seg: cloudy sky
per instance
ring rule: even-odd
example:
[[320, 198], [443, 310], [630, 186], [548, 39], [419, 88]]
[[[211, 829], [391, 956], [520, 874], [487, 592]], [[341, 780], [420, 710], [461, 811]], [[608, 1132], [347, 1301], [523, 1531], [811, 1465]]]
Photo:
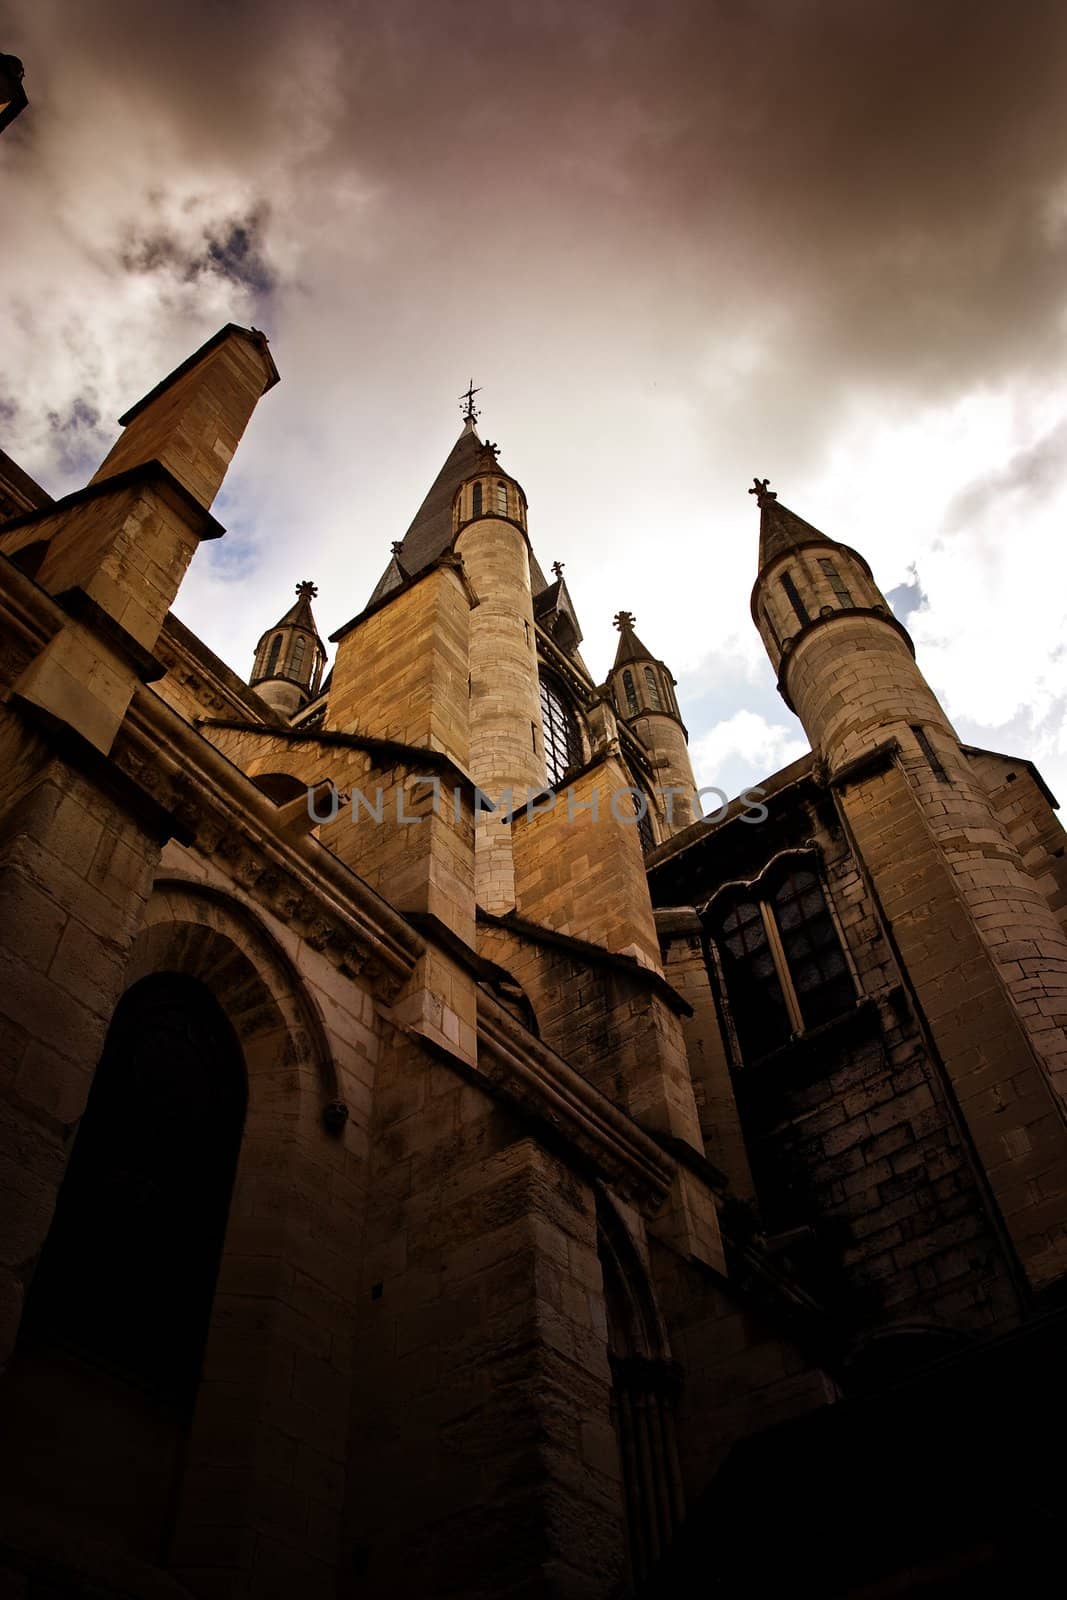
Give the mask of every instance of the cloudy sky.
[[85, 482], [114, 438], [116, 416], [228, 319], [266, 329], [283, 379], [258, 410], [215, 509], [229, 534], [199, 552], [175, 609], [238, 672], [303, 577], [318, 582], [317, 620], [324, 635], [360, 610], [461, 426], [457, 397], [473, 374], [488, 436], [529, 494], [531, 533], [543, 564], [563, 559], [594, 674], [611, 664], [615, 610], [634, 610], [642, 638], [674, 668], [701, 781], [734, 791], [799, 755], [806, 741], [780, 700], [747, 612], [758, 534], [751, 477], [768, 475], [786, 505], [864, 552], [915, 636], [920, 661], [964, 739], [1032, 757], [1067, 803], [1066, 397], [1062, 380], [1067, 329], [1067, 4], [1052, 0], [588, 0], [498, 0], [492, 7], [447, 0], [152, 0], [30, 0], [0, 8], [0, 49], [23, 57], [30, 107], [0, 139], [5, 248], [0, 253], [0, 443], [55, 495]]

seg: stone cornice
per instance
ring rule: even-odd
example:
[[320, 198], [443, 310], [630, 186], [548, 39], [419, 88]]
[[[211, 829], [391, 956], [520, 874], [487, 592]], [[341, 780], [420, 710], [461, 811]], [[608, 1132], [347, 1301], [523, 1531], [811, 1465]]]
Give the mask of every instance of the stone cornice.
[[488, 912], [479, 907], [477, 911], [477, 921], [489, 927], [496, 927], [536, 943], [564, 950], [581, 962], [616, 972], [632, 981], [637, 987], [653, 991], [676, 1015], [689, 1016], [693, 1015], [692, 1007], [658, 971], [639, 962], [633, 957], [612, 952], [592, 942], [561, 933], [526, 919], [513, 912], [500, 915]]
[[[473, 805], [478, 792], [469, 774], [444, 752], [382, 738], [319, 728], [306, 730], [289, 727], [268, 727], [238, 719], [216, 718], [198, 719], [197, 726], [204, 729], [219, 728], [276, 739], [293, 744], [317, 744], [322, 746], [357, 750], [371, 757], [371, 764], [382, 769], [396, 765], [408, 765], [414, 768], [427, 768], [450, 779]], [[480, 804], [483, 811], [494, 811], [497, 807], [483, 794]]]
[[251, 780], [149, 689], [138, 690], [111, 755], [116, 766], [174, 820], [175, 828], [201, 855], [224, 862], [226, 874], [267, 911], [295, 928], [313, 948], [324, 952], [346, 976], [361, 974], [377, 984], [387, 1001], [400, 992], [426, 942], [388, 903], [310, 835], [288, 836], [277, 831], [275, 806]]
[[450, 549], [442, 554], [368, 605], [345, 624], [328, 636], [330, 642], [338, 643], [349, 633], [370, 617], [377, 613], [442, 568], [454, 571], [459, 579], [471, 609], [479, 604], [478, 597], [471, 584], [461, 557]]
[[191, 531], [201, 540], [221, 537], [226, 530], [194, 497], [176, 477], [158, 459], [152, 459], [111, 476], [91, 483], [47, 505], [12, 518], [2, 524], [0, 535], [5, 535], [14, 530], [60, 518], [67, 512], [95, 499], [102, 498], [129, 488], [147, 488], [155, 490], [181, 513], [188, 523]]
[[546, 1045], [525, 1031], [497, 1001], [483, 991], [478, 992], [479, 1059], [476, 1069], [457, 1061], [455, 1066], [519, 1110], [531, 1114], [586, 1160], [591, 1168], [626, 1197], [650, 1210], [659, 1209], [674, 1177], [674, 1160], [626, 1115]]
[[778, 669], [777, 687], [788, 708], [795, 713], [795, 706], [788, 689], [789, 670], [796, 656], [798, 646], [807, 640], [816, 630], [843, 619], [852, 619], [856, 617], [868, 617], [889, 627], [903, 639], [912, 657], [916, 657], [914, 643], [907, 629], [890, 611], [883, 607], [850, 606], [829, 609], [827, 614], [821, 614], [812, 618], [795, 633], [784, 640]]

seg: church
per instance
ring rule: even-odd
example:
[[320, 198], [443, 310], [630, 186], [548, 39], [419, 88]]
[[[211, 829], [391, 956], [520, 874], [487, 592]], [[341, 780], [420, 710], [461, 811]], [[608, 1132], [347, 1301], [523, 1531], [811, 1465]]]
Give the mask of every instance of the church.
[[757, 479], [752, 494], [752, 618], [811, 751], [704, 817], [671, 668], [624, 610], [608, 678], [591, 675], [562, 567], [542, 571], [520, 478], [521, 441], [483, 441], [474, 405], [432, 485], [416, 484], [377, 588], [328, 641], [316, 629], [314, 583], [298, 570], [242, 679], [173, 614], [198, 544], [225, 534], [211, 509], [242, 436], [279, 373], [263, 333], [229, 324], [125, 412], [117, 442], [85, 487], [58, 499], [0, 455], [0, 835], [3, 1217], [0, 1233], [0, 1593], [15, 1600], [613, 1600], [778, 1594], [947, 1597], [1037, 1592], [1059, 1543], [1067, 1227], [1067, 845], [1052, 796], [1030, 760], [960, 743], [862, 553], [863, 524], [822, 532]]

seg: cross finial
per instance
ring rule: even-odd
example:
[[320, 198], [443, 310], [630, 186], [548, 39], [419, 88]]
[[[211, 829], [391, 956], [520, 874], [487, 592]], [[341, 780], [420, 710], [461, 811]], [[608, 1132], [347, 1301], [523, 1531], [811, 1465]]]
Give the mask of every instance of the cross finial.
[[394, 558], [399, 558], [401, 552], [403, 547], [403, 541], [398, 540], [393, 542], [391, 545], [391, 552]]
[[551, 569], [558, 580], [561, 579], [563, 574], [565, 563], [558, 561], [552, 563]]
[[769, 501], [777, 500], [777, 494], [769, 489], [769, 479], [754, 478], [753, 485], [747, 492], [757, 497], [757, 505], [761, 508]]
[[473, 385], [473, 378], [471, 378], [468, 388], [459, 398], [464, 407], [463, 413], [464, 421], [472, 424], [476, 421], [480, 413], [474, 404], [474, 396], [481, 390]]
[[613, 619], [615, 627], [621, 632], [625, 627], [633, 628], [635, 623], [635, 615], [627, 611], [619, 611]]
[[500, 452], [500, 447], [494, 443], [486, 441], [483, 447], [484, 451], [490, 456], [494, 463]]
[[317, 587], [313, 582], [305, 580], [297, 584], [295, 591], [298, 598], [306, 598], [310, 600], [316, 597], [318, 593]]

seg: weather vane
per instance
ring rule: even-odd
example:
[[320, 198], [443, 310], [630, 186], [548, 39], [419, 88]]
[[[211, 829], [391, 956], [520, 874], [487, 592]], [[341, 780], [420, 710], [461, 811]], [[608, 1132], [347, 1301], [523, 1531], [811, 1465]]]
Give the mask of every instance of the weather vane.
[[473, 379], [471, 377], [468, 388], [460, 397], [460, 402], [464, 405], [463, 416], [466, 422], [474, 423], [480, 414], [474, 403], [474, 396], [481, 391], [473, 386]]
[[624, 628], [628, 627], [632, 628], [635, 623], [635, 615], [627, 611], [619, 611], [613, 619], [616, 628], [621, 632]]
[[777, 499], [776, 493], [769, 488], [769, 479], [754, 478], [753, 485], [747, 492], [757, 497], [757, 504], [761, 509], [767, 501], [773, 501]]
[[565, 564], [560, 561], [554, 561], [551, 568], [557, 579], [562, 579]]

